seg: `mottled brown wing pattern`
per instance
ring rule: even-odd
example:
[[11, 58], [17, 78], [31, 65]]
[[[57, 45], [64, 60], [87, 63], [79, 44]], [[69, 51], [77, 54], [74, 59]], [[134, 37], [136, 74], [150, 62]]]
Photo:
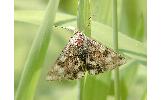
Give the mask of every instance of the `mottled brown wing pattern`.
[[91, 74], [93, 75], [101, 73], [107, 70], [111, 70], [125, 63], [125, 58], [111, 49], [106, 47], [100, 43], [92, 39], [87, 37], [82, 33], [78, 31], [76, 31], [74, 35], [69, 41], [69, 42], [65, 47], [52, 68], [53, 69], [49, 71], [47, 76], [47, 80], [61, 80], [66, 79], [70, 80], [79, 79], [84, 76], [85, 72], [88, 71], [90, 75]]
[[54, 65], [50, 71], [49, 71], [47, 76], [47, 80], [61, 80], [65, 79], [66, 81], [66, 79], [70, 80], [79, 79], [84, 76], [85, 72], [84, 62], [81, 60], [80, 60], [79, 56], [79, 52], [76, 46], [73, 45], [69, 43], [68, 44], [64, 49], [56, 61]]
[[121, 56], [121, 55], [117, 53], [113, 50], [104, 46], [100, 43], [92, 39], [87, 37], [88, 52], [88, 56], [87, 69], [90, 75], [91, 74], [93, 75], [97, 74], [102, 73], [107, 70], [111, 70], [125, 63], [125, 58]]
[[86, 64], [87, 52], [88, 48], [86, 44], [86, 36], [80, 32], [78, 31], [76, 31], [73, 37], [71, 37], [68, 43], [65, 47], [52, 68], [53, 69], [49, 71], [47, 76], [47, 80], [57, 80], [68, 79], [70, 80], [79, 79], [84, 76], [84, 75], [86, 71]]

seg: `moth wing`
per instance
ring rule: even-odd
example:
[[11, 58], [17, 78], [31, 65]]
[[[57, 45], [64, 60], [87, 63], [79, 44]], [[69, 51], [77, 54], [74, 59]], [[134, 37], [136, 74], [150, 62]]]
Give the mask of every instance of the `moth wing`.
[[83, 61], [79, 60], [78, 53], [79, 55], [79, 50], [78, 52], [77, 47], [69, 42], [65, 47], [60, 55], [57, 59], [54, 65], [53, 67], [52, 65], [52, 69], [48, 72], [47, 76], [47, 80], [70, 80], [79, 79], [83, 77], [85, 73], [85, 71], [83, 67], [83, 63], [84, 63]]
[[125, 57], [124, 57], [117, 53], [113, 50], [109, 48], [108, 48], [95, 40], [87, 37], [88, 52], [87, 65], [87, 69], [90, 75], [91, 74], [93, 75], [101, 73], [107, 70], [111, 70], [125, 63], [126, 61], [125, 62]]

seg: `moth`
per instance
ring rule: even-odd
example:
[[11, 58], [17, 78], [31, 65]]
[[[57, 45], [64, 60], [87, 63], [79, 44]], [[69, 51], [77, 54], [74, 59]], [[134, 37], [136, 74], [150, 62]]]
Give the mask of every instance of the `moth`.
[[124, 64], [126, 62], [125, 57], [119, 54], [112, 49], [107, 47], [93, 39], [86, 36], [82, 32], [78, 31], [75, 31], [73, 37], [71, 37], [68, 43], [62, 51], [52, 67], [52, 69], [48, 72], [47, 76], [47, 80], [51, 80], [49, 81], [56, 80], [73, 80], [83, 78], [86, 72], [87, 72], [92, 75], [96, 75], [97, 74], [102, 73], [105, 71], [109, 71], [119, 66]]

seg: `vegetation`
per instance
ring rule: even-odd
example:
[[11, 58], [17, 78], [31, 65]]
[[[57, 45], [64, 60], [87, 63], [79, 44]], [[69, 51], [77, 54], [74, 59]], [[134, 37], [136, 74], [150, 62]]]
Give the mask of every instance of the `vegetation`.
[[[59, 54], [67, 42], [72, 33], [64, 29], [55, 28], [51, 28], [52, 24], [54, 25], [70, 27], [78, 27], [79, 30], [83, 30], [87, 36], [90, 36], [95, 39], [99, 41], [109, 47], [114, 48], [113, 44], [115, 39], [113, 39], [113, 28], [112, 21], [114, 17], [112, 12], [113, 2], [112, 0], [90, 0], [89, 4], [88, 0], [80, 0], [80, 7], [78, 10], [78, 1], [76, 0], [55, 0], [50, 0], [48, 3], [48, 0], [15, 0], [15, 68], [15, 96], [16, 100], [54, 100], [52, 99], [61, 100], [78, 100], [79, 97], [82, 100], [115, 100], [114, 78], [114, 74], [111, 72], [107, 72], [94, 76], [87, 75], [85, 79], [81, 80], [81, 82], [75, 81], [61, 81], [49, 82], [45, 80], [47, 72], [56, 59]], [[120, 100], [146, 100], [147, 93], [146, 88], [146, 79], [147, 75], [146, 68], [147, 61], [146, 46], [146, 0], [117, 0], [118, 5], [117, 8], [117, 13], [116, 20], [118, 17], [118, 51], [123, 54], [127, 56], [128, 62], [123, 66], [119, 67], [119, 79], [117, 83], [120, 85], [120, 89], [117, 89], [120, 95]], [[89, 22], [89, 16], [92, 17], [90, 25], [84, 30]]]

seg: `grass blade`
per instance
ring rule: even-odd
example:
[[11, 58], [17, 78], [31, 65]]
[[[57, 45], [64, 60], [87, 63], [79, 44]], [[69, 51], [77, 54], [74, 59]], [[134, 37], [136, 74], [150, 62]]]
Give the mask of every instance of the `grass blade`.
[[50, 0], [48, 5], [47, 8], [44, 18], [43, 22], [39, 28], [37, 35], [34, 40], [30, 51], [24, 67], [23, 73], [22, 73], [18, 88], [16, 94], [16, 100], [32, 100], [34, 95], [34, 94], [37, 84], [41, 71], [43, 62], [45, 58], [45, 56], [48, 46], [52, 30], [52, 26], [55, 15], [58, 7], [59, 1], [60, 0]]
[[78, 30], [83, 31], [84, 31], [85, 34], [90, 37], [91, 35], [91, 27], [90, 23], [91, 19], [90, 21], [91, 14], [90, 9], [90, 1], [88, 0], [79, 0], [78, 11], [77, 22], [77, 26]]
[[[117, 0], [113, 0], [113, 15], [112, 13], [113, 17], [113, 24], [112, 22], [113, 30], [113, 47], [116, 52], [118, 52], [118, 29], [117, 25], [118, 27], [117, 16]], [[119, 77], [119, 68], [118, 67], [114, 70], [115, 74], [114, 84], [115, 94], [115, 100], [120, 100], [120, 88], [119, 84], [120, 86]]]
[[[79, 0], [78, 9], [77, 22], [77, 26], [78, 30], [84, 32], [84, 34], [90, 37], [91, 37], [91, 29], [90, 20], [89, 18], [91, 17], [90, 12], [91, 14], [90, 9], [90, 1], [88, 0]], [[85, 78], [80, 80], [80, 84], [78, 85], [80, 85], [79, 100], [84, 100], [84, 96], [83, 98], [84, 94], [84, 90], [86, 82], [86, 81], [88, 77], [87, 77], [88, 75], [86, 74]]]

